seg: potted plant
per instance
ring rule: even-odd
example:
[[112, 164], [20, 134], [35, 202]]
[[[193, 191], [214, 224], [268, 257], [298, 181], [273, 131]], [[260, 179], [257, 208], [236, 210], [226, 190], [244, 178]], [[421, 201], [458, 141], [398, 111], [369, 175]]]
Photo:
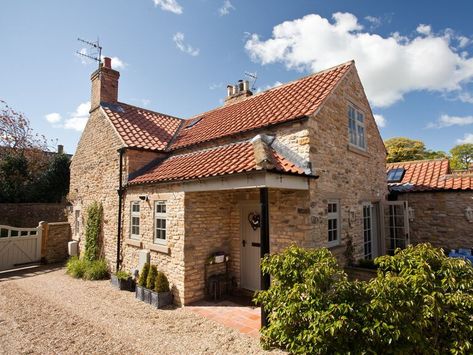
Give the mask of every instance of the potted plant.
[[158, 272], [156, 267], [155, 265], [151, 265], [146, 279], [146, 285], [143, 291], [144, 293], [144, 302], [151, 304], [151, 296], [152, 290], [155, 286], [156, 277]]
[[116, 273], [111, 275], [111, 282], [112, 286], [120, 290], [124, 290], [133, 291], [134, 282], [133, 281], [131, 274], [125, 271], [117, 271]]
[[172, 303], [172, 293], [170, 292], [169, 283], [167, 278], [165, 274], [161, 272], [158, 272], [156, 277], [154, 289], [151, 293], [151, 304], [157, 308], [161, 308]]
[[148, 275], [150, 267], [150, 263], [145, 263], [139, 275], [138, 284], [136, 285], [135, 294], [135, 298], [140, 299], [138, 300], [144, 301], [144, 291], [146, 286], [146, 282]]

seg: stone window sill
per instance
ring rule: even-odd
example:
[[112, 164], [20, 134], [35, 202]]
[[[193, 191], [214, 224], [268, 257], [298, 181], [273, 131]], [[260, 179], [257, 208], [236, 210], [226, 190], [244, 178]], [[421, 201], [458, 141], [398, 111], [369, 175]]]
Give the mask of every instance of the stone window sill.
[[371, 157], [370, 156], [366, 151], [356, 147], [350, 144], [347, 145], [348, 150], [359, 155], [363, 156], [369, 158], [367, 157]]
[[137, 240], [130, 239], [126, 239], [126, 244], [132, 246], [136, 247], [141, 248], [141, 241]]
[[169, 254], [169, 248], [167, 246], [163, 245], [156, 244], [152, 244], [148, 246], [151, 251], [153, 251], [165, 254]]

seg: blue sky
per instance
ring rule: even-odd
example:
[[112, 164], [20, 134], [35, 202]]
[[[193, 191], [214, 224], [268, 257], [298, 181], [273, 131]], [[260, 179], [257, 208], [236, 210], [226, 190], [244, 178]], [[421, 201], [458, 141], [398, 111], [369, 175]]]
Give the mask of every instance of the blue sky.
[[76, 37], [94, 40], [99, 37], [105, 55], [114, 57], [113, 65], [120, 71], [119, 101], [186, 118], [219, 105], [225, 96], [227, 84], [243, 78], [245, 72], [257, 72], [258, 78], [256, 86], [261, 90], [354, 58], [384, 138], [404, 136], [423, 140], [429, 149], [446, 150], [461, 142], [473, 142], [473, 4], [470, 0], [460, 1], [326, 1], [304, 0], [285, 1], [201, 0], [158, 0], [48, 1], [4, 0], [0, 6], [0, 39], [2, 54], [0, 61], [0, 97], [15, 109], [26, 113], [36, 131], [65, 145], [67, 153], [74, 153], [87, 113], [87, 103], [90, 98], [90, 75], [97, 66], [73, 54], [84, 47]]

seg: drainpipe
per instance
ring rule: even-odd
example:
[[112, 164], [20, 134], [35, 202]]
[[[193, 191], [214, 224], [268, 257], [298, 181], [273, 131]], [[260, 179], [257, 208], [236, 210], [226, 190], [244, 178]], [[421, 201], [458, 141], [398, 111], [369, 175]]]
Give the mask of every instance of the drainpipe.
[[117, 236], [117, 243], [116, 266], [116, 271], [118, 271], [120, 266], [120, 257], [121, 237], [121, 233], [122, 211], [122, 203], [124, 191], [123, 184], [123, 178], [122, 174], [123, 168], [123, 156], [125, 149], [123, 148], [118, 149], [119, 155], [119, 187], [117, 191], [118, 195], [118, 204], [119, 202], [118, 211]]
[[[260, 188], [261, 219], [260, 244], [260, 254], [261, 258], [270, 253], [269, 226], [269, 214], [268, 189], [268, 187]], [[263, 274], [261, 271], [261, 290], [268, 290], [270, 286], [270, 274]], [[261, 326], [264, 327], [268, 325], [268, 317], [267, 313], [264, 309], [263, 305], [261, 305]]]

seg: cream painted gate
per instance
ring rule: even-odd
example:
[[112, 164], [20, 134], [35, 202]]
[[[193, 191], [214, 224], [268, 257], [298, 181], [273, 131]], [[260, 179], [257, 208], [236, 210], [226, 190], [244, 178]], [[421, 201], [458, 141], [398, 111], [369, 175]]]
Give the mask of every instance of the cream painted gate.
[[0, 225], [0, 271], [11, 269], [27, 264], [39, 262], [41, 258], [41, 247], [42, 229], [41, 227], [33, 228], [18, 228], [4, 225]]

